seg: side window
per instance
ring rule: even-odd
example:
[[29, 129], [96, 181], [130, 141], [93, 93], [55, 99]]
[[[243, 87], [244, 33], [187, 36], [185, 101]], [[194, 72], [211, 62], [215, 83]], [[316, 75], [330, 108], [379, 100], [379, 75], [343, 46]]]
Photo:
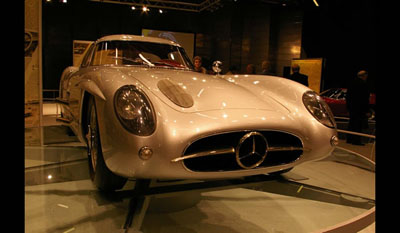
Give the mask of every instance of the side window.
[[94, 48], [94, 44], [96, 43], [93, 43], [85, 55], [82, 61], [81, 66], [82, 67], [87, 67], [90, 63], [92, 55]]

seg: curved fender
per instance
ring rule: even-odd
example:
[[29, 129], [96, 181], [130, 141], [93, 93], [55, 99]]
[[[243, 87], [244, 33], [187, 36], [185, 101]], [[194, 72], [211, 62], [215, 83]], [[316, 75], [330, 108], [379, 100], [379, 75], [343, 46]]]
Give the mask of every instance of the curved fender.
[[79, 70], [79, 67], [70, 66], [66, 68], [65, 68], [61, 76], [61, 80], [60, 85], [65, 81], [71, 77], [72, 75], [73, 74]]
[[88, 92], [93, 95], [98, 97], [105, 101], [106, 101], [106, 99], [103, 93], [98, 86], [94, 81], [88, 79], [84, 79], [77, 83], [77, 86], [82, 89]]
[[70, 67], [65, 68], [61, 76], [59, 87], [59, 91], [60, 95], [58, 96], [61, 98], [66, 98], [66, 96], [64, 94], [64, 92], [69, 92], [69, 80], [75, 72], [76, 72], [80, 69], [78, 67], [68, 66]]

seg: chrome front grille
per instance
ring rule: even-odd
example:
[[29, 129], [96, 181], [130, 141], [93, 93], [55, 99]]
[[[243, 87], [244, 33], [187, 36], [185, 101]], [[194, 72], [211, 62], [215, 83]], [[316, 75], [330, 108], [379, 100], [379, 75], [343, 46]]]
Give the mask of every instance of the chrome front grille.
[[[199, 139], [188, 146], [181, 157], [173, 159], [172, 162], [178, 162], [182, 161], [186, 168], [192, 171], [199, 172], [231, 171], [249, 169], [261, 168], [291, 163], [297, 160], [303, 154], [303, 146], [301, 140], [297, 137], [288, 133], [277, 131], [244, 131], [240, 132], [233, 132], [214, 135]], [[266, 154], [263, 153], [266, 147]], [[265, 143], [267, 145], [259, 145]]]

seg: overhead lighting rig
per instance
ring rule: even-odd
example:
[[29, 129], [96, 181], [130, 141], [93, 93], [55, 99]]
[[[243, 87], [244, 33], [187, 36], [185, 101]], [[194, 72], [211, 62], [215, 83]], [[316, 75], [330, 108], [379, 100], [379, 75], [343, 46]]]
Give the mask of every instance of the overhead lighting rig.
[[[62, 3], [67, 4], [68, 2], [68, 0], [58, 0], [59, 3]], [[50, 0], [45, 0], [46, 3], [51, 3], [54, 1]]]
[[148, 8], [156, 8], [162, 11], [163, 9], [183, 11], [196, 12], [201, 12], [206, 10], [213, 11], [221, 6], [221, 0], [205, 0], [191, 1], [187, 0], [183, 1], [176, 1], [154, 0], [89, 0], [95, 2], [108, 3], [117, 4], [128, 5], [137, 9], [143, 9], [144, 6]]

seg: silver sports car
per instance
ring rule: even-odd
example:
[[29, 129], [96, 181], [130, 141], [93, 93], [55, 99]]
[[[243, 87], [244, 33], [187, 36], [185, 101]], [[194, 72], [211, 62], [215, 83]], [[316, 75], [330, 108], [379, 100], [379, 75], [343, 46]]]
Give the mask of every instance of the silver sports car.
[[83, 59], [80, 67], [67, 67], [61, 77], [59, 102], [62, 103], [62, 117], [82, 142], [88, 145], [88, 158], [91, 178], [100, 190], [114, 190], [122, 188], [128, 178], [200, 179], [233, 178], [261, 174], [282, 173], [301, 163], [324, 158], [330, 154], [337, 143], [336, 125], [329, 107], [315, 92], [302, 85], [284, 78], [259, 75], [210, 75], [194, 72], [193, 65], [182, 47], [174, 42], [157, 38], [127, 35], [114, 35], [104, 37], [93, 43]]

